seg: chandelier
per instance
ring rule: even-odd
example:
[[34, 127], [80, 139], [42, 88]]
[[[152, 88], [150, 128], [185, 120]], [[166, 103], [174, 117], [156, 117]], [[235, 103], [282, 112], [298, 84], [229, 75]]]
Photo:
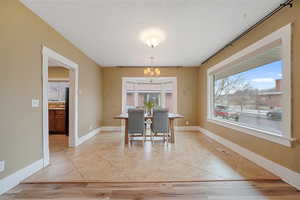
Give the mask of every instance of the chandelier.
[[153, 67], [153, 63], [154, 57], [152, 56], [148, 59], [150, 59], [150, 66], [145, 69], [144, 70], [144, 75], [149, 76], [159, 76], [160, 74], [161, 73], [159, 68], [155, 68]]
[[[160, 74], [161, 73], [159, 68], [154, 68], [153, 66], [153, 62], [154, 58], [152, 55], [150, 58], [149, 56], [150, 62], [150, 66], [145, 69], [144, 70], [144, 75], [147, 76], [159, 76]], [[157, 47], [160, 43], [160, 38], [152, 36], [150, 37], [148, 37], [145, 41], [146, 45], [153, 49], [153, 48]]]

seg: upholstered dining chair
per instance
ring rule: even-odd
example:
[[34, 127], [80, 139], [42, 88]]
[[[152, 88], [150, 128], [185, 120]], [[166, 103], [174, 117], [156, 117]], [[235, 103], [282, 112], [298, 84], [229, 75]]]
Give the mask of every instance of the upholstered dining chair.
[[142, 109], [128, 109], [128, 133], [130, 137], [133, 137], [137, 135], [140, 136], [145, 136], [145, 121], [144, 110]]
[[154, 109], [153, 112], [152, 127], [151, 125], [152, 131], [152, 138], [154, 133], [155, 137], [156, 136], [159, 134], [163, 134], [164, 140], [166, 140], [168, 143], [169, 133], [169, 124], [168, 113], [168, 109]]

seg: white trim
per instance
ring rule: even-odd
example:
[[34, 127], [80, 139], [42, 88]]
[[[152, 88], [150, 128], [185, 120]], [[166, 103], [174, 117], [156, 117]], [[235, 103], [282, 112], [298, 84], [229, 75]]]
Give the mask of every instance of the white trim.
[[0, 180], [0, 195], [1, 195], [8, 191], [16, 186], [22, 181], [38, 171], [39, 170], [43, 168], [43, 159], [39, 159], [41, 160], [36, 161], [33, 163], [24, 168], [23, 168], [12, 174]]
[[232, 142], [222, 137], [218, 136], [218, 135], [200, 127], [199, 131], [204, 134], [221, 144], [244, 157], [276, 175], [289, 184], [297, 188], [298, 189], [300, 189], [300, 174], [289, 169], [272, 161], [265, 158], [251, 151]]
[[[78, 64], [59, 54], [55, 51], [51, 49], [46, 47], [47, 46], [43, 46], [42, 53], [43, 55], [47, 55], [47, 56], [52, 58], [62, 63], [67, 66], [77, 68], [78, 66]], [[64, 65], [63, 67], [65, 67]], [[47, 65], [48, 67], [48, 64]]]
[[134, 106], [137, 107], [138, 105], [138, 93], [136, 92], [133, 93], [134, 97]]
[[176, 126], [174, 127], [175, 131], [184, 131], [182, 132], [187, 131], [199, 131], [199, 126]]
[[57, 82], [69, 82], [70, 81], [69, 78], [48, 78], [48, 81]]
[[[292, 138], [292, 99], [291, 70], [291, 54], [292, 24], [288, 24], [258, 41], [235, 54], [221, 62], [212, 67], [207, 70], [207, 121], [212, 122], [225, 127], [235, 129], [240, 131], [240, 132], [249, 134], [280, 144], [291, 147], [291, 144], [295, 139]], [[285, 102], [283, 106], [282, 136], [275, 137], [276, 134], [263, 131], [256, 129], [255, 131], [251, 128], [240, 125], [234, 124], [225, 123], [215, 119], [213, 112], [214, 108], [213, 99], [214, 99], [213, 92], [214, 90], [213, 85], [213, 77], [214, 73], [218, 71], [222, 68], [230, 67], [230, 63], [243, 57], [277, 40], [281, 40], [282, 48], [282, 59], [284, 67], [283, 68], [283, 97], [282, 101]], [[281, 139], [277, 138], [281, 137]]]
[[124, 128], [121, 126], [105, 126], [101, 127], [101, 132], [107, 131], [108, 132], [112, 132], [117, 131], [115, 132], [120, 131], [122, 131]]
[[69, 114], [69, 146], [76, 146], [78, 143], [78, 78], [79, 74], [78, 70], [79, 66], [75, 63], [54, 51], [44, 46], [43, 46], [42, 50], [43, 66], [43, 76], [42, 74], [43, 80], [43, 153], [44, 167], [49, 164], [49, 136], [48, 129], [49, 131], [48, 122], [48, 66], [48, 62], [49, 58], [54, 59], [60, 62], [65, 65], [63, 67], [70, 69], [70, 104], [69, 109], [70, 107]]
[[[155, 90], [151, 91], [145, 90], [127, 90], [127, 93], [131, 93], [132, 94], [136, 92], [139, 93], [147, 93], [145, 92], [150, 93], [158, 93], [157, 89], [155, 92]], [[172, 93], [172, 90], [163, 90], [161, 91], [158, 92], [168, 93]]]
[[125, 108], [126, 110], [126, 80], [127, 82], [126, 78], [122, 78], [122, 113], [124, 113], [126, 112]]
[[76, 145], [77, 146], [81, 144], [95, 136], [95, 135], [101, 131], [101, 130], [100, 126], [99, 128], [97, 128], [91, 131], [83, 136], [79, 137], [79, 138]]
[[293, 141], [297, 140], [293, 138], [288, 138], [284, 136], [278, 135], [271, 132], [264, 131], [257, 129], [249, 127], [234, 123], [235, 122], [229, 122], [221, 120], [215, 118], [213, 119], [208, 119], [207, 121], [218, 125], [238, 131], [242, 133], [244, 133], [263, 139], [289, 147], [291, 147]]

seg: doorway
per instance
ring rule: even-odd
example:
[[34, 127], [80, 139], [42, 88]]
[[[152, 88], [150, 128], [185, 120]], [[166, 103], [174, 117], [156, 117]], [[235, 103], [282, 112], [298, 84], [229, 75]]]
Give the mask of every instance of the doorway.
[[49, 154], [49, 122], [49, 96], [48, 92], [49, 84], [49, 68], [52, 65], [56, 65], [64, 68], [69, 71], [69, 93], [68, 98], [69, 96], [68, 111], [68, 134], [69, 134], [67, 143], [69, 147], [73, 147], [78, 145], [78, 65], [72, 61], [68, 59], [54, 51], [44, 46], [42, 51], [43, 65], [43, 153], [44, 167], [50, 163]]
[[53, 156], [55, 152], [62, 152], [68, 148], [69, 124], [69, 89], [70, 81], [69, 74], [70, 76], [69, 69], [62, 66], [55, 60], [49, 57], [48, 64], [48, 107], [49, 141], [50, 161], [52, 161]]

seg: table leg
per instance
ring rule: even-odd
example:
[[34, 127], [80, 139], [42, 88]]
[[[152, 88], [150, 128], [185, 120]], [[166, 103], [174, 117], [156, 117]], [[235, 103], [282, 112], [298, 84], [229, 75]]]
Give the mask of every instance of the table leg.
[[170, 119], [170, 124], [171, 138], [171, 143], [175, 143], [175, 139], [174, 126], [174, 119]]
[[128, 119], [125, 119], [125, 145], [128, 145], [129, 138], [128, 135]]

